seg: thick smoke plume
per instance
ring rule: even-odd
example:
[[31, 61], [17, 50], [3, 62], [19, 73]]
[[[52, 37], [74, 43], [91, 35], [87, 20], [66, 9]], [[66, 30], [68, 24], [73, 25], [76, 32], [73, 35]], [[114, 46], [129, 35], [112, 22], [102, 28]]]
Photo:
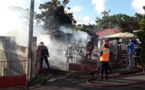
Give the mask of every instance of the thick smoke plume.
[[[56, 40], [58, 39], [52, 36], [54, 35], [48, 34], [42, 34], [42, 32], [47, 31], [43, 29], [43, 26], [39, 26], [35, 23], [35, 19], [34, 22], [34, 27], [33, 36], [37, 37], [37, 45], [39, 45], [39, 42], [42, 41], [43, 41], [46, 46], [48, 47], [50, 55], [49, 62], [50, 62], [50, 66], [61, 69], [65, 70], [66, 66], [66, 59], [64, 53], [64, 52], [67, 48], [70, 43], [74, 43], [83, 45], [84, 46], [86, 44], [88, 36], [89, 36], [87, 33], [79, 31], [75, 31], [64, 27], [60, 27], [60, 31], [61, 31], [66, 34], [68, 33], [72, 35], [72, 36], [69, 41], [65, 36], [63, 39], [64, 40]], [[14, 3], [10, 3], [7, 5], [3, 5], [1, 2], [0, 7], [1, 5], [0, 9], [1, 13], [0, 19], [0, 23], [1, 27], [0, 26], [1, 31], [0, 35], [3, 36], [14, 36], [17, 44], [23, 46], [28, 47], [28, 42], [29, 24], [29, 10], [25, 10], [21, 8], [20, 8], [13, 6], [18, 4], [13, 2]], [[45, 63], [44, 62], [44, 67], [46, 67]], [[9, 0], [11, 1], [13, 0]]]
[[7, 36], [11, 35], [16, 36], [15, 39], [17, 43], [23, 46], [27, 46], [28, 44], [28, 22], [27, 20], [28, 16], [27, 18], [25, 17], [27, 14], [26, 12], [22, 10], [22, 8], [15, 7], [15, 5], [20, 5], [20, 1], [19, 3], [20, 0], [7, 0], [3, 1], [3, 3], [0, 3], [0, 9], [1, 13], [0, 18], [0, 25], [1, 25], [0, 27], [1, 31], [0, 35], [3, 36]]
[[[81, 46], [85, 46], [88, 38], [90, 36], [85, 32], [80, 31], [76, 31], [63, 27], [64, 26], [60, 27], [60, 31], [64, 34], [59, 36], [58, 36], [51, 33], [47, 34], [46, 30], [41, 30], [37, 28], [39, 30], [34, 29], [37, 31], [39, 31], [36, 36], [38, 40], [37, 41], [39, 46], [39, 42], [43, 41], [46, 46], [48, 47], [50, 56], [49, 60], [50, 64], [51, 65], [56, 68], [58, 68], [64, 70], [66, 69], [66, 61], [65, 52], [69, 45], [69, 44], [73, 44], [75, 43], [77, 45]], [[45, 34], [41, 34], [42, 32], [46, 32]], [[66, 36], [69, 32], [70, 35]], [[44, 62], [45, 68], [46, 66]], [[56, 32], [57, 34], [57, 31]]]

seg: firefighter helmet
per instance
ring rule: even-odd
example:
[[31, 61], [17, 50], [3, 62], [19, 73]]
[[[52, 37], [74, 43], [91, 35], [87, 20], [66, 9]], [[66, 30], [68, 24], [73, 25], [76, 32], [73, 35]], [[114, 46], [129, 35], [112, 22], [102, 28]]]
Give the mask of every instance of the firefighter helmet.
[[40, 44], [44, 45], [44, 42], [41, 41]]
[[109, 45], [109, 44], [108, 40], [106, 40], [104, 41], [104, 45], [110, 46]]
[[69, 47], [72, 47], [72, 44], [69, 44]]

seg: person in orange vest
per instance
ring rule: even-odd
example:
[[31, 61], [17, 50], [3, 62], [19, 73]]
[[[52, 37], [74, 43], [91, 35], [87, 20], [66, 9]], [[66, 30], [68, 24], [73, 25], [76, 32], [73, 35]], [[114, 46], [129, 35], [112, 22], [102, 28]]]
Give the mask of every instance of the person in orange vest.
[[45, 46], [43, 42], [40, 42], [40, 43], [37, 48], [36, 51], [37, 55], [41, 56], [40, 57], [40, 71], [42, 71], [43, 61], [44, 59], [47, 66], [49, 71], [50, 71], [50, 68], [48, 60], [49, 54], [48, 48]]
[[[100, 55], [100, 66], [99, 79], [98, 78], [99, 81], [104, 79], [102, 78], [105, 77], [105, 80], [108, 80], [108, 75], [109, 63], [110, 59], [109, 61], [111, 53], [111, 52], [109, 48], [109, 45], [108, 44], [104, 44], [104, 46], [101, 51], [99, 55]], [[105, 74], [105, 75], [104, 76], [104, 74]]]

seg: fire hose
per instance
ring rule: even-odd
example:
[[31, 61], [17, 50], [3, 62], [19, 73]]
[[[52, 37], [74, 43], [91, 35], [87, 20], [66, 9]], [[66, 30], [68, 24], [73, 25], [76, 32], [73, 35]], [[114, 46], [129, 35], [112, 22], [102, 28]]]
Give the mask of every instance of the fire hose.
[[[93, 78], [91, 78], [86, 81], [87, 84], [90, 85], [98, 87], [114, 87], [125, 86], [137, 84], [144, 83], [145, 81], [145, 80], [133, 82], [122, 84], [114, 84], [116, 85], [112, 84], [103, 84], [91, 83], [91, 81], [97, 80], [97, 77]], [[114, 75], [109, 75], [110, 80], [112, 78], [118, 78], [129, 77], [141, 75], [145, 74], [145, 71], [143, 67], [142, 66], [138, 66], [136, 67], [140, 69], [143, 71], [135, 74], [123, 75], [116, 75], [112, 76]]]

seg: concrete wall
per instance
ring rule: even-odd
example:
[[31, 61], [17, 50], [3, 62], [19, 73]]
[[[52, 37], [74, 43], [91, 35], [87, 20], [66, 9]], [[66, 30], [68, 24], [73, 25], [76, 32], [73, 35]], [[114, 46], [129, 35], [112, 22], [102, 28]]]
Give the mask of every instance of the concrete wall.
[[[0, 76], [4, 75], [8, 75], [15, 74], [20, 73], [18, 74], [26, 73], [26, 69], [25, 69], [27, 66], [26, 62], [22, 62], [19, 60], [27, 60], [28, 50], [28, 48], [26, 47], [20, 46], [16, 44], [14, 37], [12, 37], [0, 36]], [[13, 61], [19, 61], [17, 62], [13, 63], [15, 62]]]

